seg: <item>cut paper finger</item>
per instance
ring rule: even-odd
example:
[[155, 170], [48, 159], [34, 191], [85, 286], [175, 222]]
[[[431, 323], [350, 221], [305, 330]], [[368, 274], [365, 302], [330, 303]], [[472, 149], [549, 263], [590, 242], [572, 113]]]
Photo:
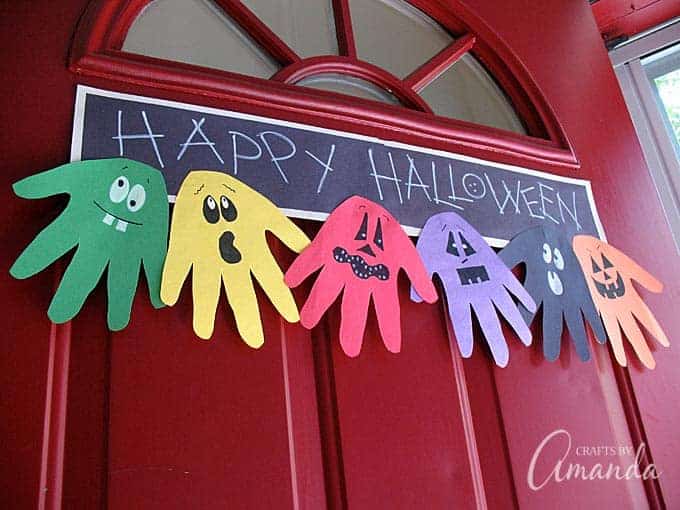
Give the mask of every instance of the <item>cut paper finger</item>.
[[420, 295], [428, 302], [436, 302], [436, 292], [413, 244], [395, 218], [379, 205], [360, 196], [353, 196], [340, 204], [330, 215], [309, 247], [298, 256], [285, 275], [285, 281], [291, 287], [295, 287], [317, 270], [322, 269], [301, 312], [301, 324], [311, 329], [342, 292], [340, 339], [342, 350], [350, 357], [357, 356], [361, 350], [369, 305], [372, 298], [385, 347], [391, 352], [399, 352], [401, 347], [400, 311], [398, 296], [397, 278], [399, 271], [403, 269]]
[[215, 316], [223, 284], [240, 336], [251, 347], [258, 348], [265, 342], [259, 309], [253, 282], [254, 277], [277, 310], [289, 322], [298, 322], [299, 314], [293, 296], [284, 282], [282, 272], [269, 249], [266, 238], [267, 230], [278, 237], [292, 250], [299, 253], [310, 243], [308, 237], [268, 199], [232, 176], [217, 171], [197, 170], [189, 173], [182, 183], [175, 202], [168, 254], [163, 271], [161, 297], [166, 304], [175, 305], [183, 284], [191, 270], [194, 312], [194, 331], [200, 338], [207, 339], [213, 335]]
[[10, 270], [13, 277], [21, 279], [29, 277], [44, 269], [72, 249], [78, 247], [64, 274], [48, 310], [48, 315], [53, 322], [62, 323], [72, 319], [78, 312], [107, 269], [108, 316], [107, 323], [111, 330], [121, 330], [128, 324], [142, 264], [147, 280], [152, 304], [157, 308], [163, 306], [160, 297], [160, 276], [166, 253], [169, 209], [165, 182], [161, 173], [148, 165], [124, 158], [114, 158], [70, 163], [24, 179], [14, 184], [14, 193], [23, 198], [41, 198], [64, 193], [70, 196], [67, 207], [56, 220], [39, 233], [18, 258]]
[[617, 362], [626, 367], [627, 362], [621, 335], [621, 330], [641, 362], [648, 368], [654, 369], [655, 361], [639, 326], [638, 322], [664, 346], [669, 347], [668, 338], [652, 313], [635, 289], [632, 282], [634, 280], [653, 293], [661, 293], [663, 284], [626, 255], [616, 248], [594, 237], [583, 235], [574, 236], [573, 246], [580, 263], [596, 307], [604, 322]]
[[[437, 273], [446, 295], [450, 318], [462, 357], [471, 357], [473, 346], [472, 313], [476, 316], [497, 365], [504, 367], [508, 364], [509, 351], [500, 325], [499, 313], [505, 318], [525, 345], [529, 345], [532, 339], [530, 331], [510, 295], [515, 296], [530, 313], [535, 311], [535, 303], [510, 270], [486, 242], [478, 231], [457, 214], [450, 212], [435, 215], [428, 219], [417, 242], [417, 249], [430, 275]], [[410, 294], [414, 301], [420, 301], [420, 297], [413, 287]]]
[[[602, 322], [596, 310], [578, 261], [572, 247], [570, 239], [553, 227], [537, 226], [525, 230], [516, 235], [498, 255], [510, 269], [520, 264], [525, 264], [524, 287], [534, 300], [537, 306], [542, 307], [543, 319], [542, 323], [543, 351], [546, 359], [553, 361], [559, 357], [561, 346], [561, 337], [565, 321], [579, 358], [583, 361], [590, 360], [590, 351], [584, 321], [588, 322], [597, 340], [602, 344], [607, 340]], [[531, 324], [535, 316], [534, 312], [520, 304], [519, 308], [527, 324]]]

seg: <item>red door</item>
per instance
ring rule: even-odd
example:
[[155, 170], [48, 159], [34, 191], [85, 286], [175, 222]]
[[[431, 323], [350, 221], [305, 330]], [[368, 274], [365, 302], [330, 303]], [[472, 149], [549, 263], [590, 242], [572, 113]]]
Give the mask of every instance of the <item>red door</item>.
[[[12, 280], [7, 270], [21, 249], [64, 206], [59, 199], [30, 202], [13, 197], [9, 185], [17, 179], [68, 161], [75, 83], [310, 123], [365, 134], [389, 133], [396, 140], [590, 180], [608, 237], [666, 283], [664, 295], [645, 295], [672, 340], [680, 322], [674, 315], [680, 270], [674, 247], [606, 53], [587, 3], [556, 0], [539, 3], [466, 0], [449, 7], [438, 1], [411, 1], [463, 41], [406, 81], [413, 86], [470, 47], [510, 97], [530, 136], [517, 135], [432, 116], [414, 95], [399, 97], [411, 110], [324, 92], [303, 91], [289, 84], [302, 66], [267, 26], [250, 17], [237, 0], [218, 2], [261, 43], [273, 46], [276, 60], [289, 66], [276, 83], [119, 53], [128, 28], [147, 1], [93, 2], [78, 0], [55, 9], [53, 1], [17, 2], [3, 7], [4, 187], [1, 277], [6, 318], [2, 344], [0, 408], [0, 501], [8, 508], [238, 508], [673, 508], [680, 505], [680, 451], [673, 428], [679, 413], [675, 398], [680, 385], [678, 348], [656, 350], [657, 368], [650, 372], [633, 362], [627, 370], [616, 366], [606, 348], [596, 348], [593, 361], [581, 364], [566, 337], [560, 359], [552, 364], [542, 359], [540, 338], [527, 350], [507, 331], [511, 362], [504, 370], [495, 366], [479, 341], [470, 360], [461, 360], [441, 306], [417, 306], [409, 301], [407, 282], [401, 282], [403, 349], [396, 357], [382, 347], [375, 318], [370, 315], [361, 356], [351, 360], [339, 349], [337, 305], [313, 332], [284, 322], [263, 296], [259, 295], [267, 342], [256, 352], [239, 341], [231, 312], [219, 312], [212, 341], [198, 341], [191, 330], [191, 296], [186, 287], [177, 306], [155, 311], [141, 292], [136, 299], [130, 326], [118, 334], [106, 331], [103, 288], [98, 288], [74, 322], [63, 326], [50, 325], [45, 313], [61, 266], [25, 282]], [[526, 479], [537, 447], [550, 433], [564, 429], [573, 443], [566, 462], [627, 466], [635, 460], [629, 454], [613, 459], [577, 447], [646, 447], [641, 469], [653, 462], [662, 473], [658, 480], [564, 480], [533, 490]], [[355, 66], [347, 1], [333, 1], [340, 53], [349, 59], [332, 69], [395, 88], [388, 75]], [[544, 478], [567, 447], [564, 434], [546, 448], [535, 469]], [[285, 268], [293, 255], [275, 245]], [[299, 305], [309, 289], [295, 291]], [[311, 236], [319, 225], [302, 223]]]

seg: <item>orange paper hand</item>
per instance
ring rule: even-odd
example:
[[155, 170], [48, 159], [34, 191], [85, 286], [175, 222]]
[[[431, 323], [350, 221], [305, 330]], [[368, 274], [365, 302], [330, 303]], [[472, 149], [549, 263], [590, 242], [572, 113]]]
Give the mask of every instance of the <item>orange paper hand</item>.
[[574, 250], [583, 269], [594, 303], [600, 314], [609, 337], [617, 362], [625, 367], [627, 363], [622, 341], [621, 329], [627, 338], [641, 362], [648, 368], [654, 369], [655, 361], [637, 322], [638, 321], [664, 346], [669, 347], [669, 341], [652, 313], [633, 287], [633, 279], [652, 292], [659, 293], [664, 289], [662, 283], [655, 278], [630, 258], [617, 249], [594, 237], [583, 235], [576, 235], [573, 241]]

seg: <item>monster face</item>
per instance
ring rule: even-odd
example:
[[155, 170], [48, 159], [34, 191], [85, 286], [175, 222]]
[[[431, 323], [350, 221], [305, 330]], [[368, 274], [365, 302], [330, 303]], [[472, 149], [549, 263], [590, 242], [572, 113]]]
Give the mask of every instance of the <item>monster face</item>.
[[[438, 275], [447, 298], [449, 315], [461, 353], [465, 357], [472, 355], [473, 345], [472, 316], [476, 316], [497, 364], [505, 367], [509, 358], [509, 351], [501, 329], [498, 313], [504, 316], [526, 346], [531, 342], [531, 334], [511, 296], [515, 296], [527, 309], [535, 311], [535, 303], [511, 272], [479, 233], [461, 217], [453, 212], [436, 214], [427, 220], [418, 242], [417, 248], [429, 273]], [[419, 302], [419, 297], [412, 288], [411, 298]]]
[[380, 256], [385, 249], [383, 237], [382, 224], [387, 218], [369, 218], [369, 213], [364, 211], [362, 220], [353, 239], [354, 243], [350, 242], [353, 255], [344, 247], [338, 246], [333, 249], [333, 256], [337, 262], [349, 264], [355, 276], [361, 279], [377, 278], [379, 280], [388, 280], [390, 276], [389, 269], [383, 264], [379, 262]]
[[163, 221], [167, 224], [167, 192], [160, 172], [136, 161], [119, 158], [107, 160], [98, 160], [103, 175], [94, 180], [92, 175], [85, 175], [82, 184], [83, 194], [73, 197], [76, 206], [83, 209], [81, 221], [96, 222], [105, 229], [101, 235], [111, 236], [118, 241], [131, 241], [130, 234], [134, 237], [143, 237], [144, 228]]
[[476, 259], [472, 256], [477, 254], [476, 250], [471, 246], [462, 231], [455, 232], [449, 230], [446, 252], [456, 258], [454, 264], [462, 266], [456, 269], [461, 285], [472, 285], [481, 283], [490, 280], [485, 265], [475, 265], [469, 261]]

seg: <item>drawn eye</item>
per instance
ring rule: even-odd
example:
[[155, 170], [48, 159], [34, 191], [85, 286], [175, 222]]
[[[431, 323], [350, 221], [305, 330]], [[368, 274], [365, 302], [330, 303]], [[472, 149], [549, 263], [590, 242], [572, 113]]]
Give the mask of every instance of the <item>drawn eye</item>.
[[357, 240], [366, 240], [367, 238], [368, 220], [368, 214], [364, 212], [362, 223], [354, 239]]
[[374, 244], [384, 251], [383, 242], [382, 232], [381, 221], [382, 220], [378, 219], [374, 236]]
[[552, 255], [550, 246], [546, 243], [544, 243], [543, 248], [543, 259], [547, 265], [548, 264], [552, 261]]
[[203, 200], [203, 213], [204, 217], [208, 222], [212, 224], [216, 223], [219, 219], [219, 213], [215, 199], [209, 195]]
[[609, 269], [613, 267], [613, 265], [603, 254], [602, 257], [603, 265], [604, 269]]
[[463, 247], [463, 250], [466, 256], [469, 256], [476, 253], [476, 252], [471, 246], [467, 240], [463, 235], [461, 231], [460, 236]]
[[235, 207], [231, 201], [225, 196], [220, 196], [220, 205], [221, 213], [223, 217], [226, 221], [230, 221], [230, 222], [235, 220], [237, 216], [237, 211]]
[[128, 179], [124, 176], [118, 176], [112, 183], [110, 187], [109, 197], [112, 202], [116, 203], [120, 203], [125, 199], [128, 194], [129, 190], [129, 183]]
[[601, 267], [597, 264], [593, 258], [591, 256], [592, 268], [593, 273], [598, 273], [602, 271]]
[[553, 262], [555, 266], [558, 270], [563, 270], [564, 268], [564, 260], [560, 251], [557, 247], [554, 250], [554, 255]]
[[132, 188], [128, 196], [127, 205], [128, 210], [132, 212], [136, 212], [140, 210], [143, 206], [145, 202], [146, 195], [145, 188], [139, 184], [135, 184]]
[[459, 253], [457, 245], [452, 231], [449, 231], [449, 233], [447, 247], [446, 251], [450, 254], [451, 254], [457, 257], [459, 256]]

